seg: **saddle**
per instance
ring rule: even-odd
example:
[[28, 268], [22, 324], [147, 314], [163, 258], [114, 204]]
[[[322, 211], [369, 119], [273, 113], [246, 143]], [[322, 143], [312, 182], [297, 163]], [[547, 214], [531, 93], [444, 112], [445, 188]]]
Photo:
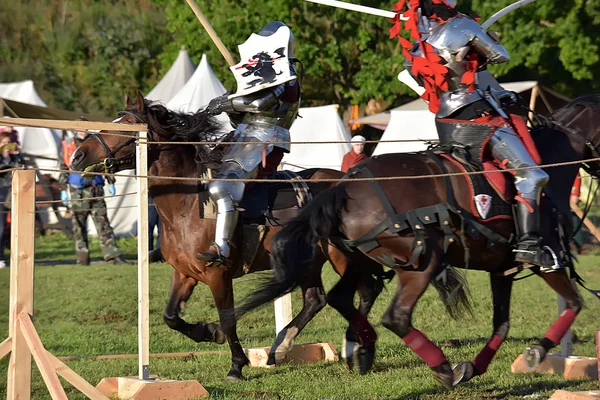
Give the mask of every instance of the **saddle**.
[[[499, 116], [493, 117], [484, 117], [471, 121], [444, 119], [436, 119], [436, 125], [440, 134], [440, 145], [431, 149], [433, 153], [454, 165], [461, 171], [465, 173], [464, 177], [471, 192], [471, 198], [470, 211], [479, 222], [487, 222], [498, 219], [512, 219], [512, 209], [510, 205], [513, 201], [516, 191], [511, 172], [501, 172], [506, 167], [493, 159], [488, 144], [491, 137], [498, 128], [508, 125], [517, 133], [531, 156], [536, 163], [541, 164], [541, 159], [527, 126], [522, 117], [510, 114], [510, 122]], [[484, 174], [469, 174], [477, 171], [484, 171]]]
[[265, 179], [282, 180], [287, 180], [287, 182], [261, 182], [250, 186], [245, 193], [243, 199], [239, 204], [240, 216], [235, 236], [235, 242], [238, 246], [239, 254], [236, 267], [237, 271], [249, 273], [255, 257], [268, 229], [284, 225], [289, 221], [297, 216], [301, 210], [313, 197], [306, 182], [296, 180], [310, 178], [317, 169], [302, 171], [301, 175], [291, 171], [278, 171], [270, 175]]

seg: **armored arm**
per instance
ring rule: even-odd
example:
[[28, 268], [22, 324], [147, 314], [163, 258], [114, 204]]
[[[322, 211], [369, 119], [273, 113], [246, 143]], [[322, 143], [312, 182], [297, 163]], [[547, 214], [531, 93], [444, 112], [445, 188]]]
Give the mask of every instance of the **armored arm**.
[[232, 106], [235, 111], [244, 113], [246, 112], [255, 113], [264, 111], [269, 109], [279, 102], [279, 96], [285, 91], [285, 84], [281, 84], [276, 86], [264, 89], [254, 93], [244, 96], [237, 97], [232, 100]]

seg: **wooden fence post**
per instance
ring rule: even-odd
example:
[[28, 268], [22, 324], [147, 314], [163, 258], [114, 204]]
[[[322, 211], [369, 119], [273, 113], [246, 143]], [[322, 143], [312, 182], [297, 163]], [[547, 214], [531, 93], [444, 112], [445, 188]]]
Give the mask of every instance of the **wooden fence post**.
[[8, 370], [7, 389], [7, 400], [30, 399], [31, 383], [31, 370], [32, 358], [26, 341], [19, 326], [19, 315], [22, 311], [33, 315], [33, 281], [35, 222], [35, 170], [18, 170], [13, 172], [12, 182], [11, 243], [9, 335], [12, 340], [11, 351]]

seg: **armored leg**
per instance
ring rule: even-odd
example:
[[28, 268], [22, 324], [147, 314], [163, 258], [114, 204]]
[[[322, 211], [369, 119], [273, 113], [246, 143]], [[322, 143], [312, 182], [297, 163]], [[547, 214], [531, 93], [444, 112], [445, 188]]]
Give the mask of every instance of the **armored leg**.
[[[237, 224], [239, 214], [237, 207], [242, 198], [245, 186], [245, 182], [232, 182], [212, 181], [209, 185], [209, 196], [215, 203], [217, 207], [217, 212], [215, 236], [215, 242], [209, 251], [198, 253], [197, 258], [201, 261], [216, 265], [227, 264], [227, 259], [230, 255], [231, 249], [230, 241], [234, 233], [235, 228]], [[256, 174], [256, 170], [249, 172], [245, 171], [238, 162], [226, 162], [214, 178], [240, 179], [249, 178]]]
[[[537, 265], [543, 267], [552, 267], [554, 262], [550, 254], [542, 248], [541, 240], [539, 206], [541, 193], [548, 181], [549, 177], [541, 168], [515, 171], [515, 185], [518, 191], [517, 201], [517, 222], [519, 230], [519, 242], [517, 246], [515, 260], [519, 262]], [[509, 128], [500, 128], [495, 132], [490, 141], [493, 157], [498, 161], [504, 164], [509, 168], [516, 168], [531, 167], [537, 165], [528, 152], [519, 137]]]

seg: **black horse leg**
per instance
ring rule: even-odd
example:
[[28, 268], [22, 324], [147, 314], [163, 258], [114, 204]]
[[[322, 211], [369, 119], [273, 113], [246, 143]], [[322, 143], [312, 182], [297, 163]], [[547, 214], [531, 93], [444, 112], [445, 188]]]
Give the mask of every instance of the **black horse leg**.
[[232, 277], [231, 273], [219, 268], [211, 268], [206, 283], [209, 285], [218, 310], [221, 328], [227, 339], [232, 355], [232, 365], [230, 370], [227, 375], [227, 379], [236, 381], [243, 379], [242, 372], [243, 367], [250, 363], [244, 352], [237, 335], [236, 320], [234, 306], [234, 298]]
[[[364, 374], [371, 368], [374, 360], [375, 350], [375, 344], [377, 339], [377, 335], [374, 329], [368, 320], [366, 314], [362, 314], [354, 305], [354, 296], [359, 285], [364, 280], [372, 279], [371, 274], [365, 274], [363, 270], [358, 266], [351, 263], [347, 266], [344, 274], [340, 280], [330, 291], [327, 296], [328, 303], [342, 315], [349, 323], [349, 327], [345, 335], [342, 356], [346, 361], [348, 367], [351, 371], [354, 367], [355, 362], [358, 362], [359, 369], [359, 373]], [[372, 306], [372, 302], [366, 301], [364, 307], [368, 310]]]
[[[359, 310], [362, 315], [368, 316], [369, 313], [377, 298], [383, 290], [384, 286], [383, 278], [384, 272], [382, 266], [366, 257], [364, 263], [361, 263], [361, 271], [365, 271], [364, 278], [359, 281], [358, 290], [360, 297]], [[389, 272], [394, 276], [393, 270]]]
[[513, 276], [501, 276], [490, 274], [490, 278], [493, 298], [493, 332], [492, 336], [485, 346], [479, 353], [474, 360], [469, 363], [460, 363], [454, 366], [454, 385], [468, 381], [474, 377], [485, 373], [493, 358], [507, 336], [509, 329], [510, 299], [513, 282]]
[[190, 324], [183, 320], [179, 314], [183, 306], [191, 295], [197, 283], [195, 279], [188, 277], [174, 269], [172, 277], [171, 293], [164, 315], [164, 321], [170, 328], [180, 332], [197, 342], [215, 342], [221, 344], [225, 343], [225, 336], [217, 324], [210, 323], [206, 324], [202, 323]]
[[302, 330], [327, 303], [324, 290], [322, 285], [321, 274], [322, 269], [325, 259], [318, 256], [313, 262], [311, 266], [310, 272], [300, 285], [302, 289], [304, 302], [303, 307], [299, 314], [284, 328], [279, 332], [275, 341], [270, 350], [267, 364], [270, 365], [281, 363], [289, 352], [294, 347], [295, 340]]
[[548, 350], [558, 345], [564, 335], [569, 329], [582, 307], [582, 301], [578, 292], [564, 270], [559, 272], [543, 273], [540, 274], [547, 284], [555, 290], [559, 295], [563, 297], [566, 303], [566, 309], [565, 309], [539, 342], [526, 349], [524, 353], [527, 366], [532, 369], [536, 369], [545, 358]]

